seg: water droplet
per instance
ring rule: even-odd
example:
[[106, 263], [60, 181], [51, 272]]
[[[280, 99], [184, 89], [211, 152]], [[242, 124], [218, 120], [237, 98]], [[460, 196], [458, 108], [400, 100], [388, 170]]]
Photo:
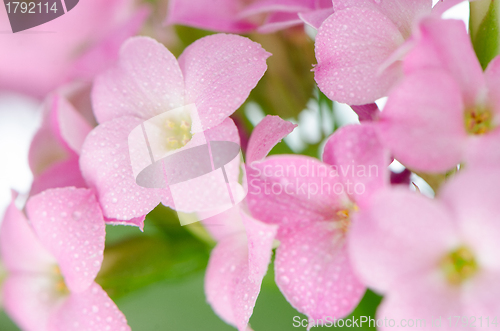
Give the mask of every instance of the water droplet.
[[290, 279], [286, 276], [281, 276], [281, 278], [280, 278], [282, 282], [286, 285], [288, 285], [290, 283]]

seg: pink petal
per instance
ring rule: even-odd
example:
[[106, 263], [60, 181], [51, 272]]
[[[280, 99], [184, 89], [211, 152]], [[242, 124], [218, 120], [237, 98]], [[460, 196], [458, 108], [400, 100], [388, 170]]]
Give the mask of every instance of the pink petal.
[[[81, 55], [100, 45], [100, 41], [105, 39], [134, 15], [137, 6], [133, 0], [118, 0], [102, 2], [101, 0], [86, 0], [79, 2], [78, 6], [68, 14], [29, 30], [30, 33], [10, 34], [2, 36], [2, 47], [5, 51], [0, 53], [0, 70], [2, 74], [0, 78], [0, 89], [28, 93], [37, 97], [42, 98], [66, 82], [73, 81], [77, 78], [89, 79], [89, 73], [84, 73], [84, 77], [75, 77], [73, 68], [74, 64]], [[11, 31], [6, 11], [0, 11], [0, 31]], [[98, 61], [89, 69], [92, 73], [101, 68], [102, 61]], [[107, 58], [117, 58], [117, 52], [107, 52]], [[48, 30], [55, 33], [46, 33]], [[128, 31], [131, 36], [133, 31]]]
[[465, 245], [471, 248], [474, 252], [479, 263], [482, 267], [496, 270], [500, 270], [500, 259], [498, 253], [500, 250], [500, 243], [498, 239], [500, 235], [500, 225], [498, 221], [498, 216], [500, 213], [500, 206], [498, 202], [498, 198], [500, 193], [500, 177], [497, 168], [486, 169], [482, 168], [470, 168], [462, 170], [441, 189], [439, 195], [439, 200], [445, 203], [452, 213], [454, 219], [458, 226]]
[[[231, 118], [226, 118], [221, 124], [204, 132], [207, 141], [228, 141], [236, 143], [240, 146], [240, 141], [239, 132], [237, 127], [234, 122]], [[239, 157], [235, 158], [229, 163], [224, 166], [226, 174], [230, 183], [233, 182], [238, 182], [239, 177], [241, 169], [240, 170], [241, 162], [241, 153]]]
[[223, 240], [226, 238], [243, 233], [245, 230], [242, 219], [241, 214], [240, 208], [236, 206], [226, 211], [211, 217], [203, 219], [202, 224], [214, 239], [218, 242]]
[[267, 68], [266, 60], [270, 55], [259, 44], [241, 36], [218, 34], [205, 37], [196, 41], [187, 48], [179, 58], [179, 64], [185, 78], [186, 94], [186, 104], [195, 103], [204, 129], [213, 127], [220, 123], [242, 105], [247, 98], [251, 90], [255, 87]]
[[338, 176], [329, 166], [312, 158], [304, 156], [272, 156], [259, 163], [255, 162], [247, 170], [249, 175], [248, 180], [249, 186], [247, 200], [250, 211], [255, 218], [269, 224], [278, 224], [285, 227], [300, 224], [307, 224], [313, 222], [333, 220], [340, 209], [344, 209], [349, 202], [345, 189]]
[[109, 218], [104, 218], [106, 224], [115, 225], [119, 225], [134, 226], [138, 227], [141, 231], [144, 231], [144, 222], [146, 215], [144, 215], [141, 217], [133, 218], [129, 220], [120, 220]]
[[454, 20], [444, 20], [436, 18], [429, 18], [422, 21], [416, 34], [416, 39], [417, 43], [413, 50], [406, 57], [404, 63], [404, 69], [407, 74], [426, 68], [429, 69], [443, 69], [449, 72], [459, 86], [464, 98], [465, 104], [470, 106], [475, 104], [478, 93], [485, 85], [481, 67], [473, 49], [469, 36], [462, 21]]
[[52, 111], [57, 126], [55, 129], [59, 131], [55, 134], [60, 134], [60, 137], [69, 148], [76, 153], [79, 154], [84, 141], [86, 137], [92, 128], [89, 124], [63, 96], [55, 96], [54, 105]]
[[498, 56], [492, 60], [486, 69], [484, 74], [488, 91], [488, 97], [489, 105], [494, 113], [496, 117], [496, 121], [498, 122], [498, 118], [500, 115], [500, 56]]
[[289, 28], [294, 26], [303, 24], [303, 21], [299, 17], [297, 13], [281, 12], [277, 12], [269, 14], [266, 20], [257, 30], [260, 33], [272, 33], [281, 30]]
[[270, 262], [272, 253], [273, 242], [277, 232], [277, 226], [263, 223], [253, 218], [244, 211], [242, 211], [241, 214], [242, 220], [246, 231], [248, 246], [249, 280], [260, 284], [267, 271], [267, 267]]
[[244, 224], [247, 232], [247, 239], [244, 232], [226, 237], [219, 242], [212, 252], [205, 279], [205, 289], [207, 300], [219, 316], [228, 323], [234, 325], [241, 331], [247, 330], [247, 325], [260, 290], [262, 280], [267, 270], [271, 257], [273, 240], [276, 233], [276, 228], [259, 222], [240, 212], [239, 216]]
[[149, 8], [142, 6], [127, 20], [113, 29], [107, 36], [98, 42], [95, 46], [80, 57], [73, 65], [71, 76], [82, 77], [88, 77], [89, 80], [113, 65], [116, 61], [122, 44], [131, 36], [137, 35], [139, 31], [150, 13]]
[[443, 172], [447, 171], [461, 162], [467, 136], [465, 128], [463, 111], [464, 107], [459, 88], [450, 76], [439, 70], [422, 70], [409, 76], [392, 92], [382, 113], [378, 128], [381, 140], [391, 151], [395, 157], [406, 166], [416, 170], [428, 172]]
[[2, 295], [4, 308], [7, 313], [19, 327], [26, 331], [49, 331], [48, 324], [49, 317], [65, 299], [64, 295], [57, 292], [56, 285], [53, 278], [47, 275], [21, 273], [17, 273], [8, 277], [3, 284], [2, 291]]
[[263, 13], [284, 12], [294, 13], [311, 10], [315, 8], [315, 0], [258, 0], [247, 6], [240, 14], [242, 16], [249, 16]]
[[500, 130], [495, 130], [495, 131], [483, 136], [472, 136], [467, 143], [464, 159], [467, 167], [475, 168], [490, 167], [497, 168], [500, 164], [500, 150], [498, 147], [500, 144]]
[[397, 27], [389, 19], [379, 12], [364, 8], [350, 8], [333, 13], [321, 26], [316, 37], [316, 56], [318, 64], [315, 68], [315, 78], [320, 89], [331, 99], [339, 102], [357, 105], [368, 104], [386, 95], [389, 88], [393, 86], [402, 74], [402, 66], [400, 61], [395, 62], [382, 72], [378, 72], [380, 66], [404, 43], [404, 39]]
[[85, 291], [81, 293], [72, 293], [57, 311], [50, 317], [49, 324], [50, 330], [58, 331], [79, 330], [101, 330], [126, 331], [131, 329], [128, 325], [125, 317], [103, 289], [97, 283], [94, 283]]
[[378, 2], [369, 0], [333, 0], [333, 7], [335, 11], [352, 7], [356, 7], [367, 8], [378, 11], [384, 15], [394, 23], [405, 37], [410, 37], [413, 26], [417, 19], [431, 12], [432, 6], [432, 0], [396, 0], [382, 1]]
[[[212, 251], [205, 277], [205, 292], [207, 300], [219, 317], [227, 323], [235, 326], [240, 330], [245, 330], [245, 323], [249, 319], [258, 294], [260, 290], [260, 284], [251, 283], [248, 279], [248, 253], [246, 245], [244, 232], [239, 235], [234, 235], [220, 241]], [[246, 301], [250, 301], [246, 312], [241, 305], [245, 294], [247, 295]]]
[[[442, 330], [459, 330], [461, 325], [461, 319], [457, 328], [454, 327], [457, 319], [452, 316], [469, 316], [463, 309], [461, 304], [462, 300], [460, 293], [459, 287], [449, 286], [442, 279], [436, 275], [431, 273], [418, 273], [420, 274], [410, 275], [403, 282], [393, 284], [391, 290], [380, 306], [377, 313], [377, 319], [388, 320], [378, 329], [387, 331], [396, 329], [389, 324], [391, 319], [394, 320], [393, 325], [398, 326], [402, 321], [407, 322], [414, 321], [413, 330], [429, 330], [435, 328]], [[451, 317], [451, 327], [448, 317]], [[405, 325], [408, 329], [410, 324]]]
[[0, 230], [0, 250], [2, 261], [6, 268], [10, 272], [25, 272], [40, 273], [50, 271], [53, 265], [57, 263], [53, 256], [42, 246], [32, 229], [23, 213], [16, 208], [13, 202], [7, 208]]
[[344, 235], [331, 227], [329, 223], [323, 222], [318, 222], [306, 227], [298, 227], [290, 234], [280, 238], [280, 245], [277, 251], [275, 263], [276, 283], [289, 302], [299, 311], [305, 314], [311, 319], [339, 318], [346, 316], [354, 309], [361, 299], [365, 291], [365, 287], [361, 284], [353, 272], [347, 253], [347, 249]]
[[262, 159], [267, 156], [271, 149], [285, 137], [292, 132], [297, 125], [287, 121], [283, 120], [278, 116], [267, 115], [254, 129], [250, 138], [247, 149], [246, 160], [248, 164]]
[[151, 38], [143, 37], [134, 37], [126, 41], [121, 48], [119, 61], [117, 65], [95, 79], [92, 95], [94, 109], [97, 120], [101, 123], [124, 116], [134, 116], [144, 119], [148, 119], [164, 112], [184, 105], [184, 90], [183, 77], [175, 57], [161, 44]]
[[381, 113], [376, 103], [370, 103], [372, 104], [360, 105], [352, 105], [351, 107], [356, 114], [357, 114], [360, 121], [360, 122], [369, 121], [375, 121], [379, 119]]
[[65, 189], [51, 189], [31, 198], [27, 204], [27, 212], [35, 230], [42, 244], [54, 255], [58, 262], [66, 284], [71, 291], [80, 292], [88, 288], [93, 281], [99, 270], [103, 259], [105, 228], [103, 217], [94, 195], [91, 190], [87, 189], [63, 188]]
[[[463, 299], [464, 306], [463, 310], [465, 316], [477, 316], [477, 319], [482, 316], [485, 320], [482, 326], [488, 326], [485, 317], [491, 316], [489, 321], [493, 323], [493, 318], [497, 316], [497, 312], [500, 311], [500, 303], [498, 300], [500, 293], [500, 288], [498, 285], [499, 274], [498, 270], [493, 271], [491, 270], [481, 270], [471, 281], [464, 290]], [[479, 320], [475, 323], [480, 327]], [[492, 323], [489, 327], [493, 327]]]
[[352, 185], [355, 198], [357, 202], [365, 201], [375, 192], [389, 183], [389, 174], [388, 167], [391, 161], [390, 156], [388, 151], [380, 142], [376, 132], [376, 126], [371, 124], [345, 126], [336, 131], [328, 140], [324, 148], [323, 157], [323, 161], [338, 169], [338, 171], [344, 181], [346, 186]]
[[299, 18], [307, 24], [316, 29], [319, 29], [321, 25], [329, 16], [333, 14], [333, 9], [331, 8], [327, 8], [323, 9], [315, 10], [303, 13], [299, 13]]
[[52, 164], [80, 153], [81, 147], [85, 138], [91, 130], [91, 126], [64, 97], [58, 94], [55, 94], [48, 97], [45, 103], [44, 118], [41, 126], [34, 138], [30, 150], [30, 165], [35, 174], [39, 174], [46, 169]]
[[87, 186], [85, 181], [82, 176], [79, 166], [79, 159], [75, 156], [68, 160], [59, 162], [54, 164], [43, 172], [42, 174], [34, 179], [30, 192], [30, 195], [35, 195], [51, 188], [56, 188], [69, 187], [71, 186], [79, 188], [86, 188]]
[[[39, 128], [32, 141], [29, 152], [29, 164], [35, 177], [40, 174], [53, 164], [76, 155], [76, 153], [65, 141], [61, 134], [61, 131], [59, 127], [59, 110], [61, 97], [60, 98], [55, 95], [45, 99], [44, 110], [44, 115], [41, 127]], [[64, 107], [62, 108], [68, 110], [70, 107]]]
[[121, 220], [128, 220], [146, 215], [163, 200], [166, 205], [172, 205], [170, 194], [167, 190], [143, 188], [137, 185], [133, 174], [128, 145], [128, 134], [143, 121], [134, 117], [123, 117], [100, 125], [91, 132], [84, 144], [80, 161], [81, 172], [89, 185], [97, 190], [99, 200], [105, 217]]
[[238, 18], [239, 14], [243, 7], [243, 1], [233, 0], [219, 0], [215, 3], [210, 1], [200, 0], [173, 0], [169, 2], [168, 15], [165, 24], [169, 25], [174, 24], [186, 25], [216, 31], [231, 33], [244, 33], [255, 29], [256, 25], [248, 21]]
[[426, 272], [434, 269], [446, 252], [454, 247], [460, 241], [451, 216], [445, 208], [437, 202], [403, 188], [380, 191], [372, 197], [370, 207], [362, 209], [354, 218], [349, 236], [350, 254], [355, 269], [361, 278], [369, 287], [382, 292], [392, 289], [392, 284], [416, 272]]

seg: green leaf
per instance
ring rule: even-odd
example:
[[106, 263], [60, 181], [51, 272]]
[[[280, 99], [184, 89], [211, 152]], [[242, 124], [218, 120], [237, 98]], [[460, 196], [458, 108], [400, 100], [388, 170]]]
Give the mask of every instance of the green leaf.
[[132, 236], [128, 230], [123, 239], [107, 245], [104, 254], [104, 262], [96, 280], [110, 296], [114, 299], [159, 281], [178, 281], [194, 273], [204, 270], [207, 264], [209, 253], [209, 246], [202, 242], [190, 233], [186, 227], [181, 227], [174, 211], [160, 205], [147, 216], [145, 224], [145, 232]]
[[305, 108], [307, 103], [310, 99], [315, 86], [314, 75], [311, 71], [313, 63], [316, 63], [314, 52], [314, 42], [302, 31], [283, 31], [272, 34], [254, 34], [250, 35], [251, 39], [261, 44], [263, 48], [273, 55], [267, 60], [268, 68], [266, 73], [254, 90], [250, 94], [249, 101], [254, 101], [260, 105], [266, 114], [274, 115], [278, 115], [283, 118], [297, 118], [298, 114]]
[[470, 27], [473, 46], [483, 70], [487, 67], [490, 61], [500, 53], [500, 44], [499, 13], [499, 2], [491, 0], [481, 0], [477, 1], [471, 2], [470, 7]]

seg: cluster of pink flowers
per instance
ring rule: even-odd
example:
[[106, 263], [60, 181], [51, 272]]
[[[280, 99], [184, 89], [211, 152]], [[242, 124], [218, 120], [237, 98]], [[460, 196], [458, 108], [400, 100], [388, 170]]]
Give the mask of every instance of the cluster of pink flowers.
[[[196, 121], [203, 122], [205, 142], [229, 141], [240, 144], [239, 130], [230, 116], [241, 107], [267, 70], [266, 60], [271, 54], [245, 36], [218, 33], [194, 41], [177, 59], [165, 46], [150, 37], [134, 36], [148, 14], [147, 9], [134, 7], [129, 1], [111, 1], [105, 4], [82, 0], [82, 11], [90, 16], [98, 11], [106, 25], [80, 28], [90, 20], [84, 15], [81, 21], [50, 23], [71, 26], [68, 35], [56, 34], [61, 49], [45, 47], [52, 35], [35, 40], [44, 51], [32, 64], [38, 68], [12, 66], [14, 53], [0, 53], [0, 87], [45, 97], [43, 122], [31, 145], [29, 160], [35, 179], [24, 211], [10, 204], [0, 229], [0, 254], [9, 275], [3, 283], [3, 306], [15, 322], [25, 330], [130, 330], [125, 317], [95, 280], [103, 261], [106, 224], [136, 226], [143, 230], [145, 217], [160, 203], [180, 212], [197, 213], [215, 242], [206, 272], [205, 289], [207, 300], [217, 315], [241, 331], [246, 330], [275, 248], [275, 282], [289, 303], [312, 321], [346, 317], [356, 308], [368, 288], [384, 296], [376, 317], [398, 320], [461, 316], [500, 318], [500, 260], [500, 57], [495, 57], [483, 71], [463, 21], [442, 19], [440, 14], [460, 1], [444, 0], [433, 7], [431, 0], [221, 0], [216, 6], [209, 0], [170, 0], [166, 24], [183, 24], [227, 33], [270, 32], [306, 23], [316, 30], [314, 75], [318, 88], [331, 100], [351, 105], [361, 122], [339, 128], [324, 143], [321, 160], [303, 155], [270, 155], [270, 150], [297, 127], [277, 116], [267, 116], [254, 128], [245, 153], [245, 175], [241, 191], [249, 192], [240, 204], [206, 219], [202, 211], [178, 204], [169, 186], [149, 188], [138, 185], [133, 162], [149, 162], [149, 154], [131, 155], [131, 131], [153, 117], [190, 105], [196, 105], [198, 119], [184, 115], [173, 115], [157, 135], [151, 136], [147, 146], [189, 147], [197, 138]], [[409, 186], [392, 181], [389, 166], [395, 160], [433, 184], [435, 198], [428, 197]], [[34, 47], [34, 35], [26, 34], [21, 46], [12, 35], [6, 47]], [[203, 199], [209, 194], [202, 189], [182, 192], [191, 199]], [[225, 177], [239, 178], [240, 163], [226, 169]], [[387, 96], [386, 106], [380, 110], [374, 101]], [[57, 70], [45, 66], [56, 61]], [[458, 327], [454, 324], [445, 324], [446, 330]], [[78, 78], [79, 84], [63, 85]], [[25, 85], [26, 75], [34, 83]]]

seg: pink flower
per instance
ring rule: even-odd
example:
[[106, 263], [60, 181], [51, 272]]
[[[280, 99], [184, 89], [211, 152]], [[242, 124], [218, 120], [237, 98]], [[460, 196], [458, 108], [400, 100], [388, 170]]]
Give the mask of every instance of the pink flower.
[[316, 58], [318, 63], [315, 69], [315, 78], [319, 87], [330, 99], [349, 104], [360, 105], [371, 103], [387, 94], [389, 90], [403, 75], [401, 58], [411, 47], [411, 43], [404, 43], [412, 35], [412, 29], [420, 17], [431, 13], [432, 5], [432, 0], [384, 0], [380, 1], [366, 0], [333, 1], [334, 13], [320, 26], [316, 40]]
[[[241, 331], [247, 330], [248, 322], [254, 308], [260, 289], [262, 280], [267, 271], [271, 258], [273, 243], [278, 226], [263, 223], [251, 217], [247, 211], [246, 202], [243, 202], [233, 208], [216, 216], [204, 220], [203, 224], [217, 242], [217, 246], [212, 251], [205, 279], [205, 290], [208, 301], [219, 316], [228, 323], [236, 327]], [[249, 142], [247, 156], [247, 163], [264, 157], [276, 143], [291, 132], [295, 125], [282, 120], [277, 116], [268, 116], [255, 127]]]
[[32, 141], [30, 148], [29, 158], [30, 166], [34, 175], [34, 180], [30, 194], [35, 195], [49, 188], [74, 186], [75, 187], [87, 187], [81, 174], [79, 166], [79, 156], [84, 140], [92, 128], [88, 122], [74, 107], [65, 97], [58, 93], [55, 93], [46, 98], [44, 109], [44, 116], [42, 124]]
[[33, 331], [46, 330], [130, 330], [123, 315], [101, 287], [93, 281], [101, 266], [104, 248], [105, 226], [101, 211], [91, 191], [87, 189], [66, 188], [49, 190], [31, 198], [27, 205], [30, 224], [22, 213], [12, 203], [7, 211], [1, 227], [0, 236], [0, 250], [3, 262], [9, 274], [3, 285], [3, 299], [6, 312], [25, 330]]
[[[87, 138], [84, 144], [80, 161], [81, 170], [89, 185], [97, 190], [103, 212], [106, 217], [124, 220], [145, 215], [159, 203], [174, 207], [174, 202], [169, 189], [147, 188], [137, 185], [131, 163], [128, 140], [131, 131], [145, 121], [162, 114], [173, 117], [163, 124], [179, 129], [172, 137], [166, 137], [169, 129], [164, 126], [158, 126], [157, 135], [149, 140], [150, 145], [164, 150], [172, 142], [185, 147], [196, 140], [195, 124], [201, 121], [207, 141], [223, 140], [239, 143], [238, 132], [232, 120], [228, 118], [246, 99], [266, 70], [266, 59], [269, 55], [260, 45], [240, 36], [218, 34], [203, 38], [190, 45], [177, 60], [164, 46], [149, 38], [141, 37], [131, 38], [121, 47], [119, 64], [96, 79], [93, 92], [93, 104], [96, 117], [100, 124]], [[197, 109], [199, 119], [167, 111], [189, 105]], [[146, 148], [144, 157], [132, 159], [143, 163], [150, 158]], [[196, 191], [185, 193], [196, 195]]]
[[472, 163], [489, 162], [487, 154], [491, 153], [493, 159], [500, 140], [500, 131], [498, 127], [500, 119], [500, 58], [494, 59], [483, 74], [464, 25], [461, 21], [449, 20], [427, 19], [420, 24], [415, 47], [406, 57], [405, 62], [406, 77], [392, 92], [381, 116], [379, 130], [382, 141], [391, 151], [397, 159], [412, 169], [428, 172], [446, 172], [462, 162], [468, 163], [469, 159]]
[[239, 33], [249, 32], [256, 29], [260, 32], [267, 33], [301, 24], [305, 21], [311, 25], [319, 27], [322, 21], [332, 13], [332, 5], [331, 0], [255, 0], [251, 1], [239, 0], [221, 0], [216, 5], [212, 2], [205, 0], [174, 0], [169, 2], [169, 9], [166, 24], [181, 24], [220, 32]]
[[[432, 200], [421, 195], [399, 188], [381, 191], [374, 196], [369, 207], [361, 212], [364, 223], [354, 223], [350, 234], [351, 256], [356, 269], [367, 285], [384, 294], [385, 298], [377, 314], [379, 318], [396, 319], [425, 319], [426, 323], [420, 330], [431, 330], [431, 320], [441, 316], [441, 327], [447, 330], [455, 329], [461, 326], [462, 320], [455, 328], [456, 316], [476, 316], [476, 326], [481, 327], [479, 317], [483, 319], [482, 327], [487, 327], [487, 317], [491, 322], [500, 310], [498, 280], [500, 276], [500, 248], [498, 239], [500, 233], [498, 197], [500, 193], [500, 178], [496, 169], [461, 172], [443, 186], [437, 199]], [[380, 330], [390, 330], [387, 326]]]
[[[45, 103], [43, 123], [35, 136], [30, 147], [29, 160], [34, 179], [30, 192], [30, 197], [51, 188], [62, 188], [66, 187], [89, 188], [82, 175], [79, 165], [79, 159], [82, 146], [85, 139], [92, 129], [91, 125], [84, 115], [90, 116], [93, 121], [92, 114], [87, 114], [90, 109], [77, 109], [61, 94], [66, 94], [70, 97], [78, 99], [83, 94], [83, 99], [88, 98], [86, 88], [79, 87], [70, 93], [64, 89], [48, 96]], [[127, 225], [138, 226], [142, 231], [145, 216], [123, 220], [118, 220], [110, 218], [105, 218], [106, 223], [117, 225]]]
[[[262, 162], [253, 162], [249, 169], [249, 193], [247, 197], [250, 211], [254, 217], [266, 223], [279, 225], [277, 238], [280, 242], [276, 255], [275, 266], [276, 282], [288, 301], [299, 311], [305, 314], [312, 320], [323, 319], [327, 317], [342, 317], [351, 312], [358, 303], [364, 293], [365, 288], [353, 271], [348, 254], [349, 245], [348, 235], [351, 222], [363, 223], [362, 219], [356, 216], [358, 209], [363, 209], [374, 192], [388, 183], [388, 172], [386, 171], [389, 161], [388, 153], [378, 141], [373, 124], [364, 124], [343, 127], [330, 137], [325, 147], [323, 158], [325, 164], [307, 156], [273, 156], [265, 158]], [[261, 158], [267, 154], [268, 150], [258, 154]]]
[[[2, 34], [2, 51], [0, 55], [0, 89], [26, 93], [38, 97], [42, 97], [59, 86], [71, 80], [79, 79], [90, 80], [99, 72], [106, 68], [116, 59], [119, 47], [124, 40], [138, 31], [146, 17], [147, 13], [145, 9], [134, 9], [134, 2], [130, 0], [113, 0], [104, 2], [97, 0], [80, 1], [72, 10], [56, 19], [28, 31], [14, 34]], [[11, 31], [6, 11], [2, 10], [0, 14], [0, 30], [5, 31]]]

